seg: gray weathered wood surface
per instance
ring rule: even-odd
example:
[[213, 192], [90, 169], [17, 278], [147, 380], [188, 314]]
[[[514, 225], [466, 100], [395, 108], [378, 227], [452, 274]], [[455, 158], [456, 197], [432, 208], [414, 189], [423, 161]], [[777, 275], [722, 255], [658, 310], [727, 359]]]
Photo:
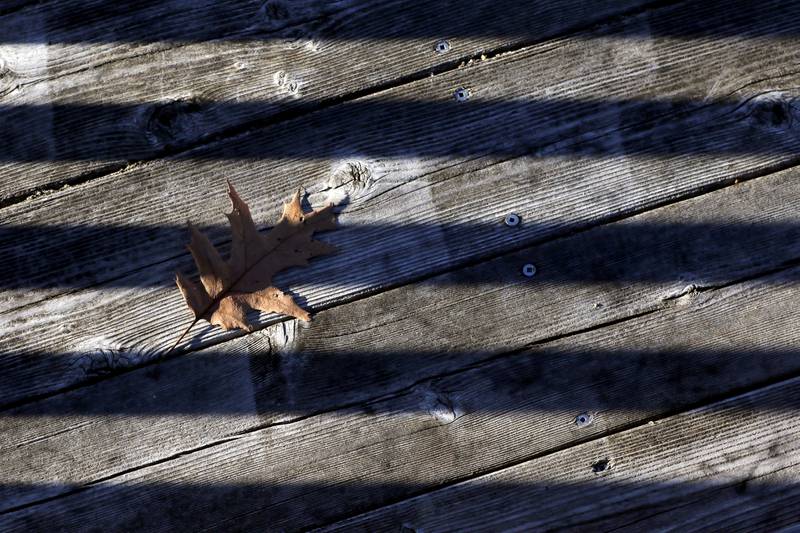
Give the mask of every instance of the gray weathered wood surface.
[[[790, 2], [739, 3], [680, 1], [581, 2], [550, 0], [522, 9], [516, 2], [250, 1], [86, 2], [45, 0], [0, 5], [0, 497], [2, 529], [251, 529], [292, 530], [319, 527], [423, 531], [573, 528], [770, 529], [796, 522], [796, 435], [800, 238], [800, 182], [796, 58], [800, 56], [800, 5]], [[190, 319], [172, 282], [175, 269], [192, 272], [183, 223], [188, 217], [226, 250], [224, 180], [232, 180], [265, 230], [278, 215], [280, 203], [301, 185], [309, 206], [338, 202], [340, 228], [322, 236], [342, 251], [275, 279], [316, 314], [310, 325], [266, 315], [253, 317], [261, 330], [245, 336], [199, 324], [169, 360], [159, 360]], [[522, 216], [519, 227], [502, 224], [510, 211]], [[528, 261], [539, 269], [531, 280], [519, 272]], [[455, 101], [457, 88], [470, 90], [467, 101]]]
[[[800, 213], [790, 199], [800, 192], [795, 168], [757, 180], [731, 187], [463, 269], [320, 312], [309, 328], [298, 328], [296, 322], [288, 322], [229, 343], [12, 410], [8, 419], [0, 419], [0, 446], [9, 450], [6, 474], [32, 481], [53, 478], [83, 484], [268, 424], [285, 423], [307, 415], [359, 403], [406, 388], [421, 380], [452, 372], [487, 359], [562, 335], [672, 307], [674, 300], [695, 290], [710, 289], [779, 269], [800, 255], [799, 230], [790, 221]], [[29, 493], [16, 487], [2, 495], [10, 507], [43, 495], [39, 487]], [[48, 461], [55, 441], [64, 450], [82, 449], [82, 454], [67, 461]], [[540, 269], [535, 284], [519, 276], [519, 265], [533, 259]], [[94, 376], [109, 370], [106, 360], [85, 358], [82, 369]], [[140, 424], [116, 415], [143, 415]], [[604, 247], [587, 256], [587, 248], [600, 241]], [[732, 226], [714, 226], [717, 217], [724, 217]], [[576, 286], [565, 295], [564, 284]], [[740, 224], [754, 228], [740, 233]], [[53, 494], [68, 489], [52, 487]]]
[[[473, 528], [530, 531], [559, 529], [592, 531], [611, 530], [652, 531], [654, 526], [679, 531], [702, 529], [722, 531], [768, 530], [796, 523], [800, 466], [800, 445], [796, 436], [800, 430], [800, 380], [794, 379], [599, 439], [482, 476], [424, 496], [396, 504], [323, 530], [360, 531], [396, 530], [404, 526], [414, 530], [457, 531]], [[703, 511], [691, 508], [704, 502]]]
[[[230, 136], [296, 112], [318, 108], [353, 95], [374, 91], [478, 57], [485, 51], [517, 48], [654, 3], [646, 0], [604, 0], [590, 4], [574, 0], [555, 5], [544, 3], [519, 11], [514, 2], [478, 1], [465, 10], [456, 1], [334, 1], [312, 0], [290, 1], [232, 0], [224, 2], [175, 0], [151, 3], [133, 12], [128, 4], [113, 6], [106, 0], [70, 0], [24, 9], [0, 18], [0, 32], [15, 45], [24, 44], [29, 53], [0, 49], [5, 68], [0, 83], [4, 133], [3, 161], [13, 161], [0, 167], [0, 200], [29, 193], [38, 188], [82, 179], [83, 175], [121, 168], [128, 162], [146, 160], [187, 148], [216, 135]], [[447, 53], [435, 53], [436, 42], [450, 36], [453, 41]], [[88, 115], [92, 115], [92, 128], [83, 128]], [[383, 60], [376, 68], [375, 56]], [[44, 134], [50, 142], [40, 142]]]
[[[326, 237], [343, 251], [311, 271], [290, 272], [278, 279], [317, 310], [483, 257], [559, 235], [794, 162], [797, 139], [790, 113], [775, 124], [772, 105], [784, 110], [793, 75], [765, 81], [759, 69], [776, 61], [781, 50], [746, 41], [726, 55], [714, 50], [685, 62], [687, 43], [668, 39], [646, 51], [655, 59], [665, 56], [663, 70], [647, 71], [647, 83], [626, 82], [641, 55], [639, 42], [578, 38], [543, 54], [522, 50], [479, 65], [394, 89], [465, 112], [470, 117], [397, 115], [397, 105], [352, 115], [345, 104], [275, 128], [287, 146], [304, 144], [312, 154], [350, 145], [349, 135], [370, 145], [391, 147], [393, 140], [375, 119], [375, 113], [391, 115], [390, 127], [415, 146], [449, 143], [450, 156], [325, 159], [239, 162], [235, 160], [161, 160], [4, 210], [9, 230], [0, 246], [10, 259], [0, 267], [12, 286], [1, 306], [0, 325], [10, 340], [3, 347], [11, 353], [0, 361], [0, 378], [16, 385], [0, 389], [3, 403], [72, 386], [86, 379], [73, 357], [27, 357], [30, 352], [63, 354], [125, 350], [118, 363], [147, 361], [168, 347], [188, 318], [171, 283], [175, 267], [189, 272], [192, 263], [182, 251], [185, 240], [184, 219], [212, 227], [216, 241], [225, 241], [223, 181], [231, 178], [260, 220], [275, 220], [280, 201], [300, 182], [317, 194], [315, 202], [329, 197], [349, 202], [340, 219], [342, 228]], [[590, 108], [588, 114], [574, 115], [569, 103], [509, 109], [507, 122], [478, 101], [452, 104], [451, 88], [464, 81], [476, 91], [485, 85], [487, 100], [515, 99], [528, 93], [530, 86], [518, 73], [529, 66], [529, 76], [546, 77], [575, 95], [583, 85], [586, 100], [612, 94], [618, 100], [640, 86], [644, 96], [663, 94], [685, 98], [713, 93], [721, 86], [764, 104], [736, 103], [661, 110], [658, 119], [642, 113], [639, 100]], [[211, 153], [260, 144], [264, 131], [200, 150]], [[230, 337], [200, 325], [193, 337], [193, 349]], [[527, 221], [511, 233], [498, 222], [512, 209]], [[464, 137], [477, 150], [491, 155], [458, 155]], [[382, 106], [393, 90], [366, 99]], [[601, 84], [586, 77], [587, 67], [600, 74]], [[18, 226], [31, 227], [29, 239], [20, 239]], [[530, 128], [531, 121], [546, 123], [558, 121], [549, 128]], [[319, 139], [308, 139], [307, 131], [315, 124]], [[636, 17], [628, 25], [649, 25], [646, 18]], [[106, 321], [102, 334], [96, 333], [95, 320]], [[490, 153], [507, 142], [502, 158]], [[525, 152], [538, 143], [548, 146], [532, 154]], [[62, 328], [48, 335], [50, 323]], [[350, 164], [365, 170], [353, 174]], [[785, 50], [795, 58], [800, 50]]]
[[[275, 529], [308, 527], [465, 478], [557, 449], [572, 441], [600, 436], [745, 387], [750, 387], [800, 371], [800, 334], [793, 326], [800, 317], [796, 269], [778, 275], [678, 299], [661, 311], [540, 345], [525, 351], [417, 382], [382, 399], [229, 436], [209, 446], [103, 479], [74, 494], [3, 516], [9, 528], [44, 526], [70, 529], [90, 519], [101, 530], [125, 522], [147, 528], [249, 527], [268, 522]], [[767, 419], [775, 411], [795, 420], [794, 404], [765, 401], [752, 406]], [[578, 428], [574, 418], [585, 411], [595, 418], [588, 428]], [[573, 461], [591, 471], [594, 455], [583, 454]], [[9, 488], [26, 483], [28, 472], [19, 471]], [[61, 474], [69, 492], [82, 486]], [[756, 317], [745, 302], [767, 309]], [[717, 453], [728, 453], [729, 443], [721, 440]], [[536, 510], [525, 497], [520, 507]], [[720, 422], [729, 431], [736, 431], [735, 424]], [[98, 441], [88, 437], [89, 454]], [[449, 504], [456, 515], [455, 497]], [[465, 511], [467, 521], [475, 518]]]

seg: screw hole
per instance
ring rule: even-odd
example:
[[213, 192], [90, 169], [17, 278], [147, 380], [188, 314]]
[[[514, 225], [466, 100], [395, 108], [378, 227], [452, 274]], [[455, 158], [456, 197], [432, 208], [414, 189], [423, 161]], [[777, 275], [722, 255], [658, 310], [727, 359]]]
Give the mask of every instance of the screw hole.
[[511, 213], [506, 216], [504, 221], [506, 226], [513, 227], [517, 226], [520, 222], [520, 218], [517, 214]]
[[465, 102], [470, 98], [471, 94], [469, 90], [465, 88], [458, 88], [454, 94], [455, 99], [459, 102]]
[[450, 50], [450, 43], [446, 40], [441, 40], [436, 43], [435, 48], [436, 52], [440, 54], [444, 54]]
[[529, 263], [523, 266], [522, 271], [523, 275], [527, 277], [533, 277], [536, 273], [537, 269], [534, 265]]
[[579, 428], [583, 428], [587, 427], [592, 424], [593, 420], [593, 416], [589, 413], [582, 413], [578, 415], [574, 419], [575, 425]]

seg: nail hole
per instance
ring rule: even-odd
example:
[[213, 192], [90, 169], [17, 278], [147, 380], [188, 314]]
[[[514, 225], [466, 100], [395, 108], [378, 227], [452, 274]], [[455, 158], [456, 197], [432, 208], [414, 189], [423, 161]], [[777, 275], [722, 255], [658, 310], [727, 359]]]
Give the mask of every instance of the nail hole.
[[600, 474], [609, 470], [613, 467], [613, 462], [609, 459], [603, 459], [596, 462], [592, 465], [592, 471], [596, 474]]

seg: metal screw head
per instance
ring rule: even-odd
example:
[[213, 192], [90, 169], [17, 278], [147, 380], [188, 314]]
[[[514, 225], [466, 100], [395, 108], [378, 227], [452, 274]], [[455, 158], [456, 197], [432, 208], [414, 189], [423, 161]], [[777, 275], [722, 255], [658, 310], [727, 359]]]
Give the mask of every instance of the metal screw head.
[[505, 217], [504, 222], [506, 226], [513, 227], [517, 226], [520, 222], [520, 217], [514, 213], [510, 213]]
[[459, 102], [464, 102], [468, 100], [471, 95], [469, 90], [465, 88], [458, 88], [454, 93], [455, 100]]
[[530, 264], [525, 264], [522, 269], [522, 272], [524, 276], [529, 277], [533, 277], [536, 273], [536, 267], [532, 264], [528, 263]]
[[593, 416], [589, 413], [582, 413], [578, 415], [574, 419], [575, 425], [579, 428], [583, 428], [587, 427], [592, 424], [593, 420]]
[[450, 45], [449, 41], [445, 40], [441, 40], [436, 43], [435, 47], [435, 51], [440, 54], [444, 54], [450, 50]]

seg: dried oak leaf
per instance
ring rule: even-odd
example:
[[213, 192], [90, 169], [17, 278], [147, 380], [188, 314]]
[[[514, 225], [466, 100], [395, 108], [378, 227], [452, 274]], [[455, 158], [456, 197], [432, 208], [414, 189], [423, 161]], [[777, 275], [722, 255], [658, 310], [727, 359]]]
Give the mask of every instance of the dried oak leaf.
[[176, 282], [188, 306], [195, 314], [195, 323], [202, 318], [225, 329], [240, 328], [251, 332], [251, 327], [246, 318], [247, 311], [251, 309], [288, 315], [307, 321], [311, 319], [309, 314], [295, 303], [293, 298], [272, 285], [272, 275], [291, 266], [307, 266], [309, 258], [335, 252], [334, 246], [311, 238], [314, 232], [334, 229], [336, 225], [332, 204], [322, 209], [306, 213], [302, 210], [299, 191], [284, 205], [283, 214], [274, 227], [266, 234], [260, 234], [256, 229], [247, 206], [228, 181], [228, 193], [232, 206], [232, 212], [227, 214], [232, 232], [230, 260], [226, 263], [205, 235], [190, 224], [191, 240], [188, 246], [198, 268], [202, 287], [198, 286], [180, 273], [176, 273]]

